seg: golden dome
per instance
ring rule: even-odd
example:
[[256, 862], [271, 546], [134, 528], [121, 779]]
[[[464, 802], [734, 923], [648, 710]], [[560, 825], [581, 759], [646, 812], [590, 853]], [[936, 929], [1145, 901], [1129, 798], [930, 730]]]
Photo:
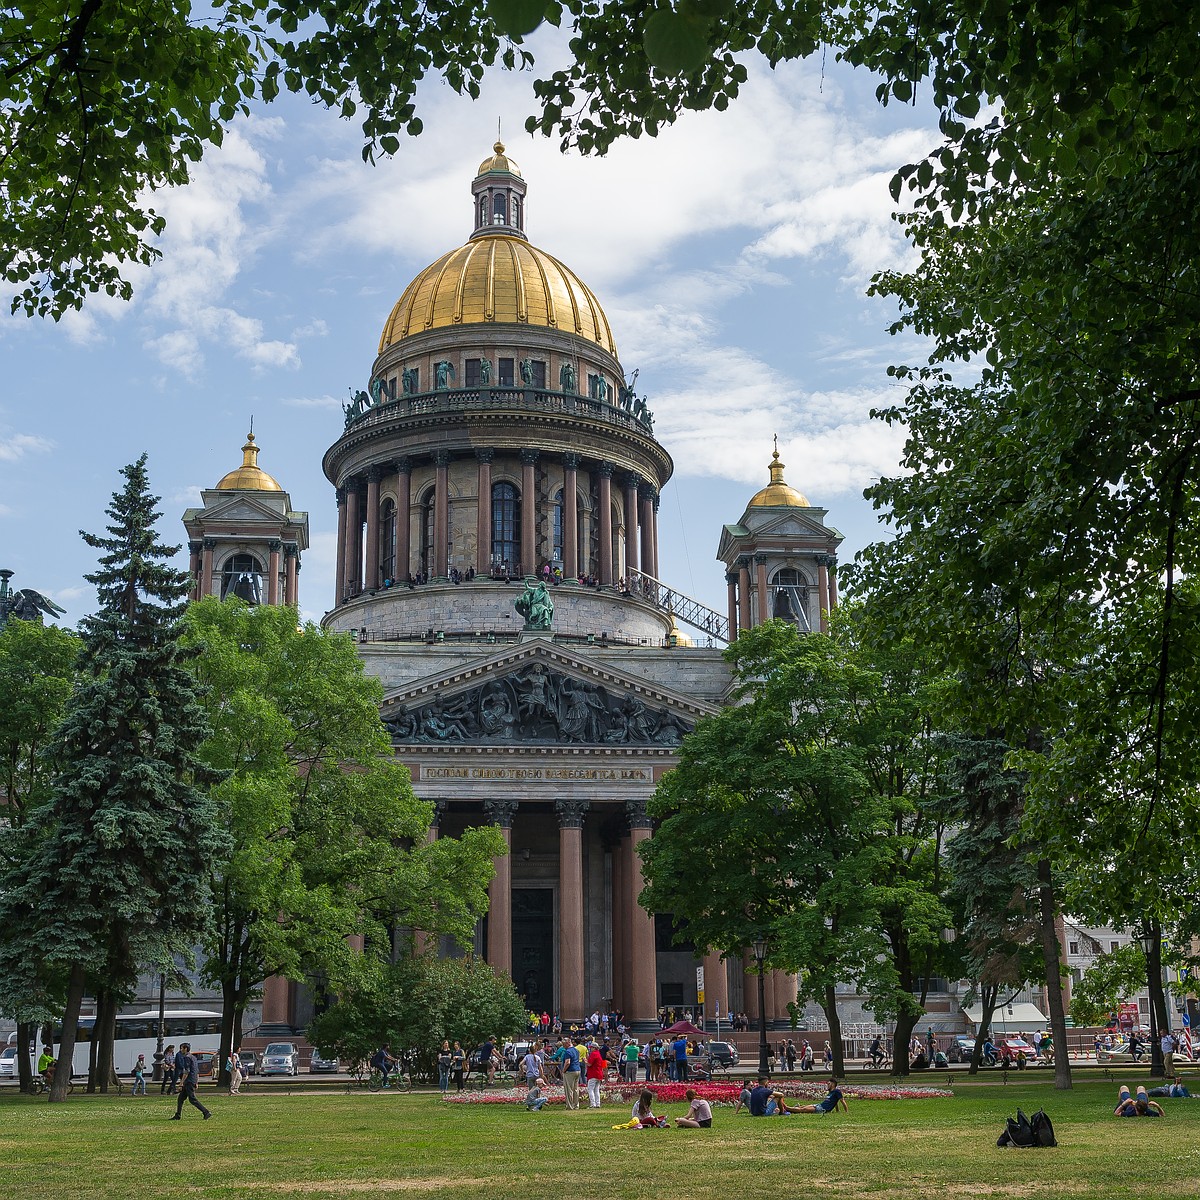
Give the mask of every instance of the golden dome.
[[493, 147], [493, 156], [484, 160], [480, 164], [477, 175], [481, 175], [493, 172], [507, 172], [522, 178], [521, 170], [516, 163], [505, 155], [505, 146], [501, 141], [497, 140]]
[[770, 475], [770, 483], [756, 494], [750, 501], [748, 507], [812, 507], [803, 494], [786, 484], [783, 477], [784, 464], [779, 459], [778, 448], [773, 451], [773, 459], [769, 465]]
[[685, 647], [693, 647], [695, 643], [692, 637], [683, 631], [680, 627], [673, 611], [670, 615], [671, 623], [671, 627], [668, 636], [669, 645]]
[[477, 238], [442, 256], [417, 276], [393, 308], [380, 338], [379, 353], [402, 339], [427, 330], [473, 324], [520, 324], [549, 328], [586, 338], [616, 357], [617, 353], [608, 321], [595, 295], [567, 266], [522, 239], [499, 233]]
[[252, 431], [242, 448], [243, 460], [242, 466], [228, 473], [216, 484], [216, 490], [238, 490], [279, 491], [283, 490], [274, 478], [257, 466], [257, 458], [259, 449], [255, 443]]

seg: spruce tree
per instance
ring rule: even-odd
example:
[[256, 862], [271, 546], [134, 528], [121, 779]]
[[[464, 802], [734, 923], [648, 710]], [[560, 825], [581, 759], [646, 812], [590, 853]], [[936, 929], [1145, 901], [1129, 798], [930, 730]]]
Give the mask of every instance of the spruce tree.
[[[190, 582], [167, 562], [178, 548], [163, 545], [156, 534], [157, 498], [149, 495], [144, 456], [121, 471], [126, 483], [109, 505], [107, 536], [81, 534], [101, 554], [98, 571], [85, 577], [98, 589], [99, 611], [82, 621], [78, 681], [56, 741], [61, 770], [51, 800], [30, 815], [25, 869], [0, 887], [0, 921], [10, 919], [20, 935], [1, 957], [35, 961], [42, 978], [59, 980], [66, 996], [60, 1062], [50, 1100], [65, 1096], [81, 999], [89, 988], [111, 1014], [115, 1000], [129, 994], [141, 963], [162, 960], [167, 952], [193, 947], [210, 920], [209, 868], [228, 846], [208, 790], [215, 778], [196, 755], [208, 728], [179, 638]], [[95, 1064], [103, 1081], [111, 1071], [111, 1058]]]

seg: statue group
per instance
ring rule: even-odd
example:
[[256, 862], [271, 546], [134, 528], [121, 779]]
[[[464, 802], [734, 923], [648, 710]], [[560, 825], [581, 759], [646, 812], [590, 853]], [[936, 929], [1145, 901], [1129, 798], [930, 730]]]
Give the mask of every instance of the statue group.
[[65, 610], [40, 593], [32, 589], [10, 590], [8, 581], [12, 578], [13, 572], [8, 570], [0, 570], [0, 629], [4, 628], [10, 618], [41, 623], [43, 614], [54, 617], [64, 615]]
[[418, 709], [393, 712], [383, 722], [397, 741], [482, 743], [517, 742], [661, 746], [677, 746], [692, 726], [668, 710], [652, 710], [636, 695], [615, 693], [601, 686], [535, 664], [445, 700], [438, 699]]

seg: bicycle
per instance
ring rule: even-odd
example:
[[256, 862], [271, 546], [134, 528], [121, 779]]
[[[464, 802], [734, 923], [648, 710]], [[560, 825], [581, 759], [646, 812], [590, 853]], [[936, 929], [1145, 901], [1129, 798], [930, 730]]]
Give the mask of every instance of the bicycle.
[[413, 1086], [411, 1076], [406, 1072], [398, 1070], [389, 1073], [387, 1077], [377, 1068], [360, 1066], [353, 1069], [347, 1082], [347, 1092], [351, 1093], [357, 1090], [367, 1090], [373, 1094], [383, 1090], [389, 1090], [405, 1092], [411, 1091]]

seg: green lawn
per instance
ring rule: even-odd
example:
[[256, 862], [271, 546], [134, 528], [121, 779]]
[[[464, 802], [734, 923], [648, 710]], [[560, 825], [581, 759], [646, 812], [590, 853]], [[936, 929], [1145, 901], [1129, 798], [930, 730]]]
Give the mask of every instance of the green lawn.
[[[1088, 1081], [1069, 1093], [1022, 1080], [1022, 1084], [960, 1085], [953, 1099], [853, 1102], [848, 1115], [755, 1120], [717, 1108], [711, 1131], [612, 1131], [609, 1126], [628, 1117], [625, 1105], [569, 1114], [560, 1107], [529, 1114], [521, 1107], [442, 1104], [434, 1094], [253, 1093], [235, 1099], [203, 1090], [215, 1117], [206, 1123], [190, 1108], [181, 1123], [167, 1122], [174, 1105], [153, 1093], [147, 1098], [73, 1096], [59, 1106], [9, 1093], [0, 1098], [0, 1195], [127, 1198], [176, 1193], [221, 1197], [385, 1195], [413, 1192], [493, 1199], [500, 1196], [549, 1198], [678, 1196], [687, 1200], [755, 1198], [966, 1197], [1149, 1197], [1200, 1196], [1200, 1100], [1167, 1101], [1164, 1121], [1113, 1119], [1115, 1084]], [[1044, 1105], [1053, 1117], [1061, 1145], [1051, 1150], [1000, 1150], [994, 1145], [1004, 1120], [1019, 1105], [1029, 1113]], [[667, 1115], [681, 1115], [684, 1105], [670, 1105]]]

